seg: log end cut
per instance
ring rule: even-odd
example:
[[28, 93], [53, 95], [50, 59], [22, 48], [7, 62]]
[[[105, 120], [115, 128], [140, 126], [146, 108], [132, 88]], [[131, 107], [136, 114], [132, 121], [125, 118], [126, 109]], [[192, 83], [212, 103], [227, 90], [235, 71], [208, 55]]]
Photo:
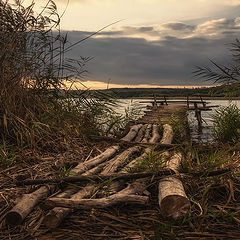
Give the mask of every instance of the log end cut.
[[159, 185], [159, 204], [161, 212], [163, 216], [168, 218], [172, 218], [176, 220], [181, 218], [184, 217], [190, 207], [190, 202], [186, 195], [182, 182], [178, 179], [174, 177], [170, 176], [169, 176], [160, 180]]
[[6, 218], [6, 223], [9, 225], [20, 225], [22, 223], [23, 219], [23, 218], [19, 213], [14, 211], [11, 211], [7, 213]]
[[162, 215], [167, 218], [171, 218], [176, 219], [174, 220], [180, 219], [185, 216], [190, 207], [190, 204], [189, 199], [183, 196], [177, 195], [172, 195], [165, 197], [161, 202], [161, 203], [160, 207]]

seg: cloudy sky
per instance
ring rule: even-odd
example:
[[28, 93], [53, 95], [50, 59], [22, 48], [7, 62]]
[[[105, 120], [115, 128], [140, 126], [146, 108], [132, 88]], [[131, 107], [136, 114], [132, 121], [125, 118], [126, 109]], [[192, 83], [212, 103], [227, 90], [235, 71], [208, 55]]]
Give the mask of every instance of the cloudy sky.
[[[228, 44], [232, 43], [239, 36], [240, 24], [240, 0], [70, 0], [61, 23], [62, 29], [69, 32], [68, 36], [71, 44], [111, 23], [121, 20], [121, 21], [105, 29], [97, 35], [77, 46], [71, 52], [71, 57], [88, 56], [94, 58], [86, 65], [89, 72], [85, 79], [85, 83], [95, 87], [105, 87], [110, 80], [110, 87], [119, 86], [180, 86], [211, 85], [211, 83], [196, 79], [192, 74], [195, 66], [209, 66], [209, 58], [219, 63], [229, 63], [231, 58]], [[56, 0], [60, 15], [67, 5], [67, 0]], [[45, 1], [36, 1], [43, 5]]]

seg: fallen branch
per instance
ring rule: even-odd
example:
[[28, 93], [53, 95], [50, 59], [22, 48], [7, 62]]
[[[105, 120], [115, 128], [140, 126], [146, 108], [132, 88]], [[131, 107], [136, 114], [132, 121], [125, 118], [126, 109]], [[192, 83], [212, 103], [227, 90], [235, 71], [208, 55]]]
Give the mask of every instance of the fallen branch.
[[[58, 178], [54, 179], [29, 179], [21, 181], [16, 182], [16, 185], [19, 186], [35, 185], [44, 184], [54, 184], [67, 183], [88, 182], [95, 181], [97, 182], [106, 180], [110, 179], [115, 180], [126, 179], [124, 180], [142, 178], [156, 176], [163, 176], [176, 175], [175, 171], [167, 169], [166, 170], [162, 170], [154, 173], [125, 173], [127, 172], [116, 173], [104, 175], [102, 174], [96, 175], [82, 176], [78, 176], [66, 177], [59, 179]], [[229, 173], [232, 172], [230, 168], [226, 169], [223, 169], [211, 171], [207, 171], [193, 172], [192, 173], [186, 172], [181, 172], [180, 174], [182, 175], [196, 177], [208, 177], [217, 176]]]

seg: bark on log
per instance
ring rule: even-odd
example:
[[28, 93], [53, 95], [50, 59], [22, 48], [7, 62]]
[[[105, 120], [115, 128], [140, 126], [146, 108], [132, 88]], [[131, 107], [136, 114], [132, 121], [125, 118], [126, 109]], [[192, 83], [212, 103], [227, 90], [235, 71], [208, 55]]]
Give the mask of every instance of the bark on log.
[[152, 128], [152, 124], [148, 124], [146, 129], [144, 137], [142, 141], [142, 143], [147, 143], [149, 138], [150, 138], [150, 136]]
[[80, 163], [74, 168], [70, 171], [70, 175], [78, 175], [101, 163], [112, 157], [120, 148], [117, 144], [116, 146], [109, 147], [109, 148], [99, 155], [85, 162], [82, 162]]
[[108, 165], [108, 161], [107, 161], [105, 162], [104, 162], [91, 169], [90, 169], [82, 174], [82, 176], [89, 176], [97, 174], [101, 172], [104, 168], [104, 167]]
[[[53, 229], [59, 226], [64, 218], [74, 210], [70, 208], [56, 207], [54, 207], [45, 217], [43, 221], [43, 224], [47, 227]], [[90, 197], [93, 193], [95, 189], [95, 186], [89, 184], [81, 190], [74, 194], [74, 195], [70, 198], [74, 200], [83, 198]], [[53, 207], [46, 204], [44, 204], [48, 207], [52, 208]], [[60, 199], [62, 199], [61, 197]]]
[[171, 144], [173, 139], [173, 131], [172, 127], [168, 124], [164, 124], [163, 127], [164, 128], [163, 132], [163, 136], [160, 142], [162, 144]]
[[6, 218], [6, 223], [12, 225], [18, 225], [22, 223], [22, 222], [25, 218], [34, 208], [40, 201], [47, 197], [47, 196], [49, 192], [49, 188], [45, 186], [41, 187], [32, 193], [26, 194], [24, 194], [20, 200], [12, 209], [12, 210], [7, 213]]
[[121, 140], [125, 141], [129, 141], [133, 140], [136, 136], [139, 130], [142, 126], [142, 124], [137, 124], [139, 125], [135, 125], [131, 127], [129, 132], [128, 133], [125, 137], [121, 138]]
[[[186, 195], [182, 182], [177, 178], [172, 176], [168, 176], [161, 179], [159, 183], [159, 194], [158, 196], [159, 200], [159, 204], [161, 212], [164, 217], [170, 217], [174, 219], [178, 219], [184, 217], [188, 210], [190, 206], [190, 204], [189, 200]], [[175, 171], [173, 172], [178, 173], [178, 169], [181, 161], [182, 155], [180, 152], [174, 154], [166, 164], [166, 167], [170, 170]]]
[[[159, 194], [158, 196], [160, 209], [163, 216], [166, 217], [170, 217], [174, 219], [178, 219], [184, 217], [190, 207], [190, 203], [188, 199], [184, 190], [182, 182], [179, 179], [172, 176], [168, 176], [161, 179], [159, 183]], [[175, 153], [170, 160], [166, 165], [169, 169], [175, 171], [173, 172], [178, 172], [178, 168], [180, 164], [182, 156], [180, 153]], [[171, 144], [173, 139], [173, 131], [171, 126], [165, 123], [163, 137], [161, 143], [167, 144]]]
[[46, 200], [46, 204], [49, 206], [60, 206], [68, 208], [82, 209], [101, 208], [109, 207], [110, 206], [121, 203], [126, 203], [145, 204], [148, 202], [149, 198], [146, 196], [140, 196], [146, 188], [146, 181], [145, 179], [141, 179], [132, 183], [126, 188], [115, 194], [111, 195], [111, 196], [99, 199], [79, 199], [77, 200], [73, 199], [55, 198], [50, 198]]
[[178, 173], [179, 167], [181, 162], [182, 156], [183, 155], [179, 152], [176, 153], [171, 157], [169, 161], [166, 162], [166, 168], [173, 170], [176, 173]]
[[149, 143], [157, 143], [160, 139], [160, 135], [158, 129], [159, 129], [159, 125], [155, 124], [153, 124], [152, 131], [152, 137], [149, 141]]
[[186, 195], [181, 181], [178, 179], [174, 177], [168, 176], [170, 177], [165, 177], [159, 181], [159, 196], [158, 194], [160, 210], [163, 216], [169, 218], [178, 219], [184, 217], [190, 207], [190, 202]]
[[102, 172], [103, 176], [104, 175], [115, 172], [119, 167], [124, 165], [128, 160], [131, 155], [135, 153], [140, 151], [141, 149], [140, 147], [136, 146], [131, 148], [130, 148], [126, 150], [117, 156], [111, 161], [109, 163], [104, 169]]
[[135, 142], [141, 142], [142, 140], [147, 127], [147, 124], [146, 124], [142, 126], [139, 131], [136, 138], [135, 137]]

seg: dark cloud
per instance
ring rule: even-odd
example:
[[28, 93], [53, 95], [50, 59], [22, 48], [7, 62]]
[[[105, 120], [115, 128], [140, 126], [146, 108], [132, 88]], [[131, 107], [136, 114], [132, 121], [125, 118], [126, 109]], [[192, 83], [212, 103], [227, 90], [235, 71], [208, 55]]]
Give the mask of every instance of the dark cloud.
[[195, 28], [195, 26], [189, 25], [182, 23], [169, 23], [164, 25], [165, 27], [170, 29], [179, 31], [186, 30], [193, 31]]
[[[193, 26], [180, 23], [171, 23], [164, 26], [175, 31], [186, 31], [186, 28], [195, 33], [186, 38], [181, 38], [181, 35], [177, 36], [169, 35], [165, 36], [157, 41], [148, 41], [142, 38], [138, 38], [122, 37], [129, 34], [142, 33], [152, 36], [156, 31], [154, 27], [124, 27], [121, 31], [103, 32], [96, 38], [90, 38], [74, 48], [68, 55], [73, 58], [78, 58], [79, 56], [94, 57], [92, 61], [88, 63], [87, 67], [89, 71], [88, 79], [106, 82], [111, 78], [111, 83], [126, 84], [176, 85], [209, 85], [210, 83], [195, 78], [192, 73], [196, 66], [206, 66], [210, 65], [209, 58], [221, 64], [225, 64], [230, 61], [230, 57], [229, 48], [226, 44], [233, 42], [238, 35], [238, 26], [234, 20], [219, 19], [219, 20], [208, 21], [193, 28]], [[68, 33], [68, 37], [71, 43], [76, 42], [85, 37], [91, 34], [91, 32], [72, 31]], [[217, 33], [216, 37], [207, 36], [209, 32], [212, 33]]]
[[139, 30], [139, 32], [147, 32], [152, 31], [155, 29], [152, 27], [140, 27]]

